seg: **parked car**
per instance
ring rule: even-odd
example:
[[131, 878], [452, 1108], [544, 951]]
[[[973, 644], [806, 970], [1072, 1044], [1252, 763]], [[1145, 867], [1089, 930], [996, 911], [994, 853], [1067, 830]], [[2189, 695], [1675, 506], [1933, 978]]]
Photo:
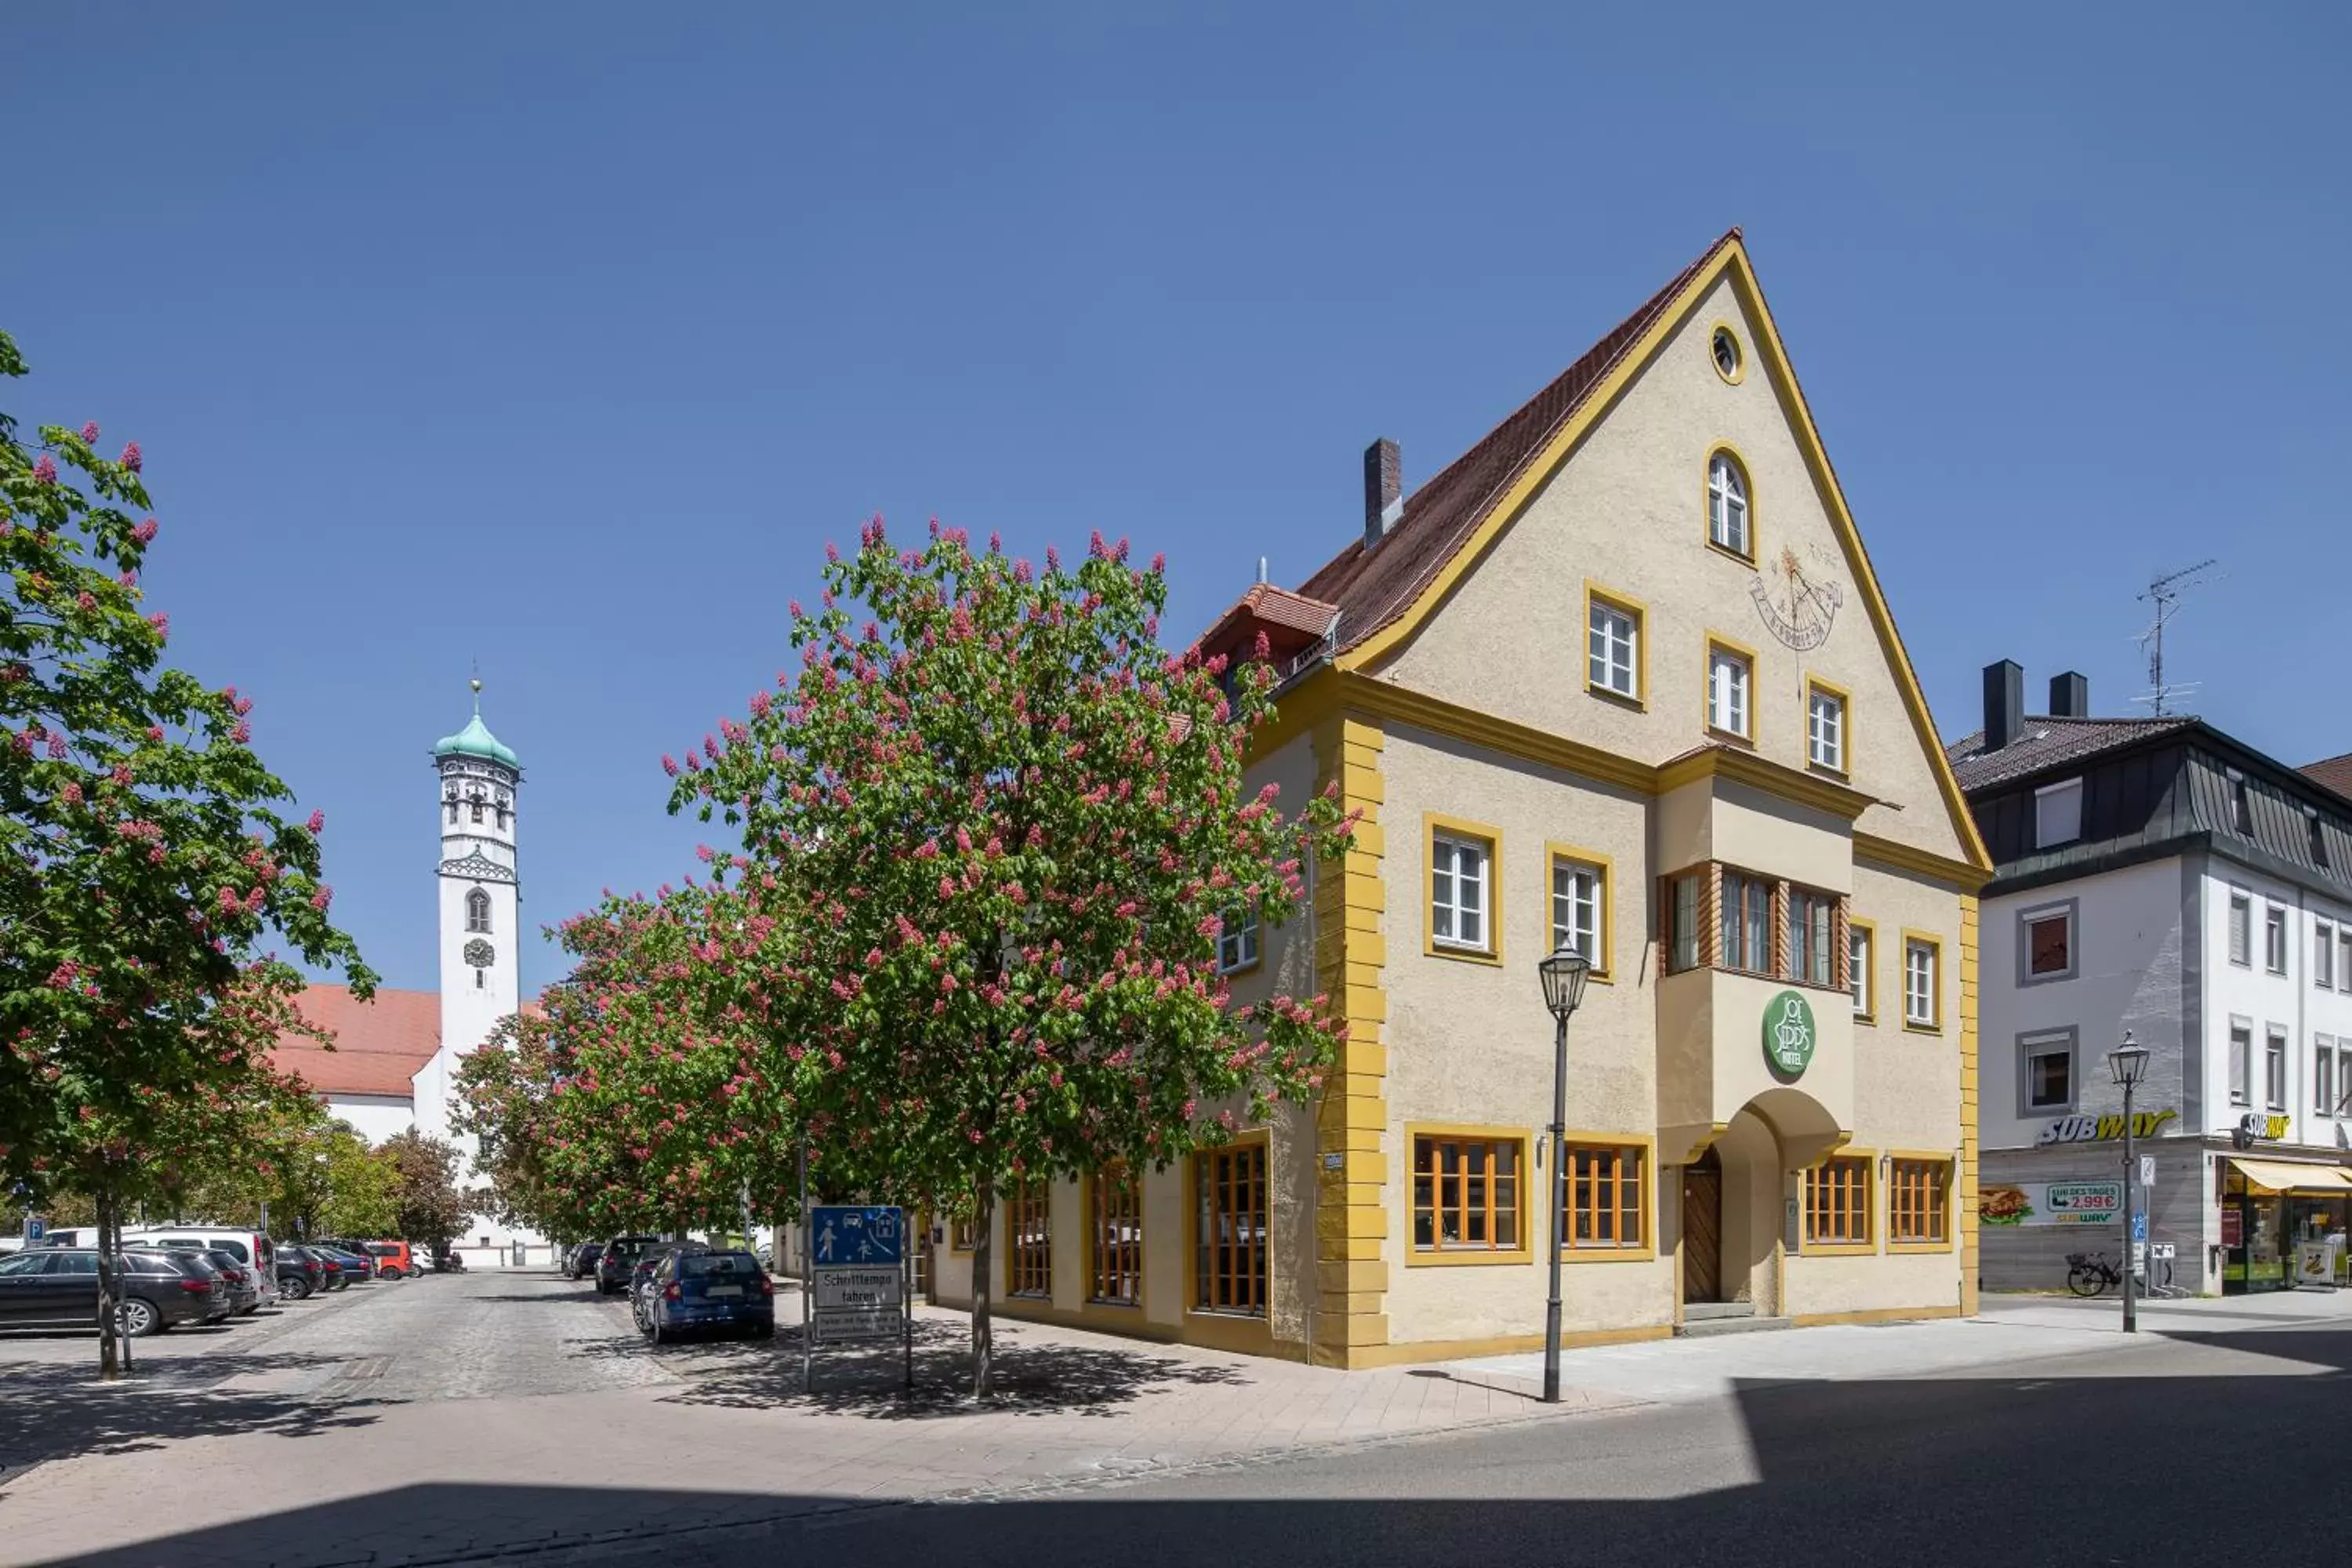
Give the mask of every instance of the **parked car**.
[[[232, 1316], [251, 1314], [257, 1310], [262, 1300], [257, 1279], [250, 1265], [239, 1264], [233, 1255], [221, 1248], [197, 1249], [195, 1255], [209, 1262], [221, 1276], [229, 1291]], [[181, 1248], [164, 1248], [176, 1254]]]
[[655, 1265], [646, 1299], [646, 1335], [656, 1346], [692, 1332], [730, 1332], [744, 1337], [772, 1337], [774, 1330], [773, 1284], [752, 1254], [746, 1251], [681, 1248], [661, 1258]]
[[369, 1281], [375, 1277], [374, 1260], [336, 1246], [312, 1243], [312, 1248], [335, 1268], [337, 1276], [337, 1289], [344, 1288], [351, 1284]]
[[598, 1258], [595, 1274], [599, 1294], [608, 1294], [626, 1288], [637, 1260], [649, 1248], [660, 1244], [660, 1238], [651, 1236], [625, 1235], [613, 1237], [604, 1243]]
[[[158, 1247], [167, 1250], [193, 1247], [201, 1250], [218, 1248], [228, 1253], [240, 1267], [257, 1264], [262, 1304], [275, 1300], [274, 1243], [268, 1236], [247, 1227], [176, 1224], [168, 1226], [124, 1226], [120, 1244], [124, 1247]], [[86, 1244], [95, 1245], [94, 1233]]]
[[593, 1277], [604, 1243], [598, 1241], [581, 1242], [567, 1251], [564, 1258], [563, 1273], [567, 1279], [576, 1280]]
[[276, 1249], [275, 1271], [280, 1297], [285, 1300], [300, 1300], [329, 1288], [329, 1269], [325, 1261], [300, 1246], [282, 1245]]
[[[0, 1328], [98, 1328], [99, 1255], [95, 1248], [58, 1247], [25, 1250], [0, 1259]], [[230, 1309], [226, 1285], [215, 1269], [195, 1255], [138, 1249], [117, 1254], [116, 1278], [122, 1296], [122, 1323], [129, 1333], [141, 1337], [183, 1323], [213, 1321], [226, 1316]]]
[[656, 1274], [661, 1266], [671, 1257], [689, 1252], [709, 1252], [707, 1243], [664, 1241], [656, 1243], [641, 1254], [632, 1270], [628, 1291], [633, 1316], [640, 1331], [650, 1333], [650, 1300], [657, 1286]]
[[396, 1280], [412, 1277], [420, 1271], [408, 1243], [404, 1240], [365, 1242], [362, 1251], [376, 1261], [379, 1278]]

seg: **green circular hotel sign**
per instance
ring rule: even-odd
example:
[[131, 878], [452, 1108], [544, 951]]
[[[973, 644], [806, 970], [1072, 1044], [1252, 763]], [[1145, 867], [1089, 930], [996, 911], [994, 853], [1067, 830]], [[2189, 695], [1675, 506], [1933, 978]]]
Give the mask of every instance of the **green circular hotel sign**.
[[1795, 990], [1784, 990], [1768, 1003], [1762, 1022], [1762, 1047], [1767, 1062], [1776, 1073], [1790, 1079], [1801, 1076], [1813, 1058], [1817, 1036], [1814, 1016], [1807, 999]]

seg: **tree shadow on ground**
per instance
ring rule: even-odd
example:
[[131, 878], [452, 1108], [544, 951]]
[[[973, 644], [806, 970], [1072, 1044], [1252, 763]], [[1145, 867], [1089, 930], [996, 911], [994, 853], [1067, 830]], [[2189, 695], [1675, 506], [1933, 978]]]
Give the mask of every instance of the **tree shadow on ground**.
[[[251, 1561], [257, 1539], [284, 1564], [472, 1561], [575, 1561], [573, 1547], [610, 1568], [717, 1568], [748, 1563], [935, 1563], [1013, 1568], [1232, 1568], [1235, 1563], [1322, 1568], [1401, 1563], [1491, 1568], [1690, 1568], [1694, 1564], [1801, 1564], [1803, 1568], [1970, 1568], [2139, 1563], [2333, 1563], [2328, 1459], [2341, 1428], [2352, 1331], [2175, 1335], [2226, 1355], [2201, 1368], [2143, 1362], [2139, 1350], [2021, 1364], [1990, 1375], [1842, 1382], [1739, 1382], [1727, 1400], [1414, 1439], [1281, 1463], [1279, 1454], [1148, 1479], [1010, 1491], [981, 1507], [917, 1505], [854, 1489], [726, 1491], [623, 1486], [436, 1485], [412, 1487], [173, 1533], [162, 1523], [136, 1545], [74, 1543], [55, 1531], [10, 1543], [25, 1560], [104, 1567]], [[2297, 1529], [2249, 1519], [2279, 1495], [2282, 1475], [2310, 1478], [2320, 1500]], [[2305, 1471], [2282, 1470], [2282, 1454], [2313, 1457]], [[109, 1542], [141, 1535], [117, 1521]]]
[[299, 1354], [224, 1355], [198, 1359], [135, 1361], [133, 1373], [115, 1384], [99, 1384], [94, 1364], [10, 1364], [4, 1374], [7, 1397], [0, 1400], [0, 1487], [29, 1467], [81, 1456], [132, 1453], [184, 1438], [264, 1434], [298, 1438], [341, 1427], [372, 1425], [373, 1409], [402, 1401], [341, 1396], [332, 1377], [301, 1392], [219, 1390], [204, 1386], [243, 1376], [327, 1371], [346, 1364], [348, 1358]]
[[650, 1358], [683, 1381], [665, 1402], [749, 1409], [793, 1409], [893, 1420], [940, 1419], [984, 1414], [1108, 1415], [1148, 1397], [1190, 1386], [1248, 1384], [1246, 1367], [1157, 1355], [1145, 1342], [1113, 1342], [1097, 1345], [1025, 1336], [1019, 1325], [997, 1321], [991, 1397], [984, 1405], [971, 1401], [970, 1331], [961, 1322], [919, 1319], [915, 1325], [912, 1389], [907, 1385], [905, 1351], [898, 1341], [815, 1348], [814, 1390], [803, 1390], [800, 1324], [779, 1324], [774, 1340], [700, 1341], [655, 1347], [635, 1334], [604, 1342], [575, 1342], [575, 1353], [592, 1357]]

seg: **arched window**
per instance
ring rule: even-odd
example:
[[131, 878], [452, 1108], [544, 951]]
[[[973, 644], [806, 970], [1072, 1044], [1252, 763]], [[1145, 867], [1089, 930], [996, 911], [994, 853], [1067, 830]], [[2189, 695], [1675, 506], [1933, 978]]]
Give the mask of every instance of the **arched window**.
[[490, 901], [486, 892], [477, 888], [467, 894], [466, 902], [467, 932], [490, 932]]
[[1748, 483], [1738, 461], [1727, 452], [1718, 451], [1710, 458], [1707, 483], [1708, 527], [1710, 542], [1744, 557], [1752, 557]]

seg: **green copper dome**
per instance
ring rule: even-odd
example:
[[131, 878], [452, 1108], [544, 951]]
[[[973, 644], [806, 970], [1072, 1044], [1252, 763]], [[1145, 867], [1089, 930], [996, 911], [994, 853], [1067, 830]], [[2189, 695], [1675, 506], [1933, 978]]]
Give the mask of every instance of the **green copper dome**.
[[512, 750], [496, 739], [484, 723], [478, 711], [463, 730], [436, 742], [433, 751], [436, 759], [457, 754], [483, 758], [520, 771], [519, 758]]

